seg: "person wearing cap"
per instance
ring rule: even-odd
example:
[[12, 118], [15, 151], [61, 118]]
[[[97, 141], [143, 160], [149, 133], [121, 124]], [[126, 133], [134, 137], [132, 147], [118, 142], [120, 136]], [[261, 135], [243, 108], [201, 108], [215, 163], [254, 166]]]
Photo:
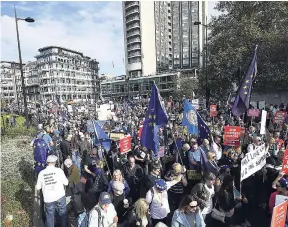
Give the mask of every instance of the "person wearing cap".
[[275, 206], [276, 197], [277, 195], [288, 196], [288, 180], [285, 178], [283, 177], [279, 179], [277, 183], [276, 181], [276, 191], [271, 194], [269, 200], [269, 209], [272, 214], [273, 210], [273, 209]]
[[155, 182], [155, 186], [147, 192], [146, 196], [146, 200], [150, 206], [150, 210], [153, 226], [160, 222], [167, 224], [167, 217], [170, 212], [169, 204], [168, 199], [168, 195], [167, 191], [174, 185], [181, 181], [181, 174], [174, 179], [172, 181], [166, 182], [162, 179], [160, 179]]
[[252, 143], [248, 145], [247, 150], [248, 153], [256, 149], [257, 148], [261, 145], [261, 137], [257, 136], [255, 136], [253, 137], [253, 141]]
[[69, 188], [71, 189], [73, 188], [80, 183], [80, 177], [78, 167], [74, 164], [73, 163], [71, 159], [67, 159], [64, 161], [64, 165], [67, 169], [67, 175], [69, 183]]
[[154, 187], [156, 181], [160, 179], [161, 179], [161, 167], [160, 160], [154, 160], [152, 164], [152, 170], [149, 174], [145, 176], [145, 196], [148, 191], [149, 190]]
[[42, 189], [44, 201], [45, 211], [47, 223], [46, 224], [47, 227], [54, 227], [54, 221], [56, 206], [60, 219], [61, 227], [67, 227], [66, 205], [65, 188], [63, 187], [68, 185], [68, 180], [65, 175], [63, 170], [59, 168], [55, 167], [57, 159], [57, 156], [53, 155], [49, 155], [47, 159], [47, 167], [39, 173], [37, 181], [36, 188], [38, 190]]
[[31, 143], [31, 146], [33, 146], [34, 141], [37, 139], [43, 139], [47, 145], [49, 150], [50, 152], [51, 150], [51, 148], [54, 144], [52, 139], [49, 134], [48, 134], [46, 130], [48, 130], [47, 127], [44, 129], [43, 130], [43, 126], [44, 125], [40, 124], [38, 126], [38, 133], [36, 137], [36, 138], [33, 139]]
[[100, 195], [98, 204], [90, 211], [89, 216], [88, 227], [117, 227], [118, 219], [116, 211], [114, 206], [112, 203], [111, 198], [108, 192], [102, 192]]

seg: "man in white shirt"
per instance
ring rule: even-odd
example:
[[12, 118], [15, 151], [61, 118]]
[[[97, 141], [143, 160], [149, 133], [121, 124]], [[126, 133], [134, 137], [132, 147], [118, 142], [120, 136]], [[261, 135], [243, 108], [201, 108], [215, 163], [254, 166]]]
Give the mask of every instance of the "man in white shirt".
[[216, 161], [220, 160], [222, 156], [222, 147], [220, 143], [221, 143], [221, 139], [220, 136], [215, 136], [214, 140], [213, 137], [211, 137], [212, 141], [210, 151], [215, 153], [215, 155]]
[[114, 206], [112, 203], [110, 196], [108, 192], [102, 192], [100, 195], [99, 199], [99, 203], [90, 211], [89, 218], [89, 222], [88, 227], [117, 227], [118, 219], [116, 211]]
[[59, 214], [60, 219], [61, 227], [67, 227], [66, 206], [66, 202], [65, 191], [64, 186], [68, 186], [68, 180], [65, 175], [62, 169], [55, 167], [58, 158], [54, 155], [50, 155], [47, 159], [48, 166], [43, 170], [39, 173], [36, 188], [38, 190], [42, 189], [44, 199], [46, 219], [46, 227], [54, 227], [55, 208], [57, 209]]

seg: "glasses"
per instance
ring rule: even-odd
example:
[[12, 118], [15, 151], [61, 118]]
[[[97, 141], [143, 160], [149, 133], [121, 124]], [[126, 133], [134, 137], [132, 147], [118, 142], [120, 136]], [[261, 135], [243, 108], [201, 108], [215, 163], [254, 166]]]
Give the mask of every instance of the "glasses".
[[188, 207], [192, 209], [197, 208], [197, 204], [196, 206], [192, 206], [188, 205], [190, 206]]

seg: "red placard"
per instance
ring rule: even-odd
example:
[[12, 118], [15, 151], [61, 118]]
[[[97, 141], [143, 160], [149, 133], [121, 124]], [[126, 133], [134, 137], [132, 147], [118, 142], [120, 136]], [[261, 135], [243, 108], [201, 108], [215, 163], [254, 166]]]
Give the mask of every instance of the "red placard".
[[238, 126], [225, 126], [224, 129], [224, 145], [229, 146], [240, 146], [240, 140], [242, 132], [242, 128]]
[[141, 139], [142, 132], [143, 128], [143, 125], [142, 125], [139, 127], [138, 134], [139, 139]]
[[217, 116], [217, 105], [210, 105], [210, 117], [214, 117]]
[[120, 140], [120, 153], [125, 153], [130, 151], [131, 149], [131, 136], [127, 136], [121, 139]]
[[282, 172], [285, 172], [285, 174], [288, 174], [288, 149], [286, 150], [285, 150], [282, 166]]
[[258, 109], [249, 109], [247, 115], [247, 116], [254, 117], [258, 117], [260, 114], [260, 110]]
[[271, 225], [270, 227], [285, 227], [286, 216], [287, 212], [287, 201], [284, 201], [284, 202], [278, 205], [273, 208], [273, 212], [272, 216]]
[[274, 116], [273, 122], [277, 124], [281, 125], [285, 122], [287, 113], [283, 111], [277, 111]]
[[171, 107], [172, 106], [172, 102], [168, 101], [170, 102], [167, 102], [167, 107]]

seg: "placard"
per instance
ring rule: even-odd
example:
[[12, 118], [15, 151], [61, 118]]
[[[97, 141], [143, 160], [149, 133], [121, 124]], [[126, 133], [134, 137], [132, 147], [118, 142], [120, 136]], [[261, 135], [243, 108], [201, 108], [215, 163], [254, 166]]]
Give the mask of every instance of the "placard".
[[281, 125], [285, 122], [287, 113], [283, 111], [277, 111], [274, 116], [273, 122], [277, 124]]
[[193, 99], [191, 102], [192, 106], [197, 110], [199, 109], [199, 99]]
[[139, 127], [138, 134], [139, 139], [141, 139], [142, 132], [143, 128], [143, 125], [142, 125]]
[[288, 201], [288, 196], [280, 195], [276, 195], [275, 202], [275, 206], [276, 206], [286, 201]]
[[241, 127], [237, 126], [225, 126], [224, 129], [224, 145], [229, 146], [240, 146], [240, 140], [242, 132], [242, 131]]
[[115, 140], [119, 140], [125, 137], [124, 133], [110, 133], [110, 139]]
[[214, 117], [217, 116], [217, 105], [210, 105], [210, 117]]
[[258, 146], [253, 150], [246, 154], [244, 158], [241, 161], [241, 181], [247, 178], [262, 168], [266, 163], [266, 153], [265, 144], [260, 145], [262, 146]]
[[121, 139], [120, 140], [120, 153], [126, 153], [130, 151], [131, 151], [131, 136], [127, 136]]
[[267, 115], [267, 111], [263, 110], [262, 111], [261, 122], [260, 131], [260, 135], [265, 135], [266, 133], [266, 125]]
[[285, 225], [286, 218], [287, 212], [287, 201], [284, 201], [284, 202], [278, 205], [273, 208], [273, 212], [272, 216], [271, 225], [270, 227], [284, 227]]
[[260, 110], [258, 109], [249, 109], [247, 115], [247, 116], [254, 117], [258, 117], [260, 114]]
[[187, 170], [187, 176], [188, 180], [201, 180], [202, 178], [202, 177], [201, 173], [200, 173], [195, 170]]
[[264, 110], [266, 105], [266, 102], [264, 101], [259, 101], [258, 103], [258, 107], [260, 110]]
[[286, 150], [285, 150], [282, 166], [282, 172], [285, 172], [285, 174], [288, 174], [288, 149]]

